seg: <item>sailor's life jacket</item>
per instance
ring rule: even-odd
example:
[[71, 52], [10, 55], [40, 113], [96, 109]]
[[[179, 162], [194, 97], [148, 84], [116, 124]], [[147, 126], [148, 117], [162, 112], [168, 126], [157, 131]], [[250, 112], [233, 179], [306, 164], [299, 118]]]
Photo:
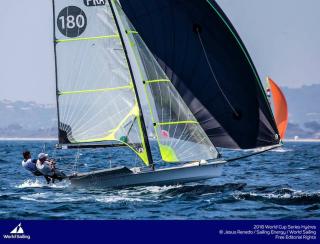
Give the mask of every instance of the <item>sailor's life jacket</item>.
[[36, 164], [37, 160], [35, 159], [28, 159], [27, 161], [23, 160], [22, 162], [22, 166], [27, 170], [31, 172], [33, 175], [38, 176], [42, 176], [43, 174], [37, 169]]

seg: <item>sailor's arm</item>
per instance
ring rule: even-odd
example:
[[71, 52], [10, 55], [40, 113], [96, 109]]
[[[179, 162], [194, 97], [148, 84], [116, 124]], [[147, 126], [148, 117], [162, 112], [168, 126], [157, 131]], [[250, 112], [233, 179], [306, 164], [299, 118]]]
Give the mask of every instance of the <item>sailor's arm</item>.
[[44, 164], [42, 164], [38, 162], [36, 163], [36, 167], [40, 170], [44, 168]]

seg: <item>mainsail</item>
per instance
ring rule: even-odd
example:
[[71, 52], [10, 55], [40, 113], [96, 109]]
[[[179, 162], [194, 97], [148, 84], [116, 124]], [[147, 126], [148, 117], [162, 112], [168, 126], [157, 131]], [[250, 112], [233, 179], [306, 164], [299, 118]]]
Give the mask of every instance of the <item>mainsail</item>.
[[280, 139], [276, 124], [259, 77], [247, 51], [239, 36], [226, 16], [214, 0], [120, 0], [123, 10], [137, 30], [144, 41], [180, 94], [215, 146], [230, 148], [252, 148], [278, 144]]
[[[164, 162], [185, 162], [216, 159], [219, 154], [169, 79], [124, 13], [118, 2], [113, 0], [106, 1], [74, 0], [68, 1], [54, 1], [57, 84], [57, 96], [59, 127], [59, 142], [63, 144], [87, 145], [91, 143], [106, 143], [121, 143], [130, 147], [147, 165], [152, 164], [151, 151], [148, 138], [152, 133], [156, 135], [158, 148]], [[153, 128], [146, 130], [146, 125], [152, 124]]]
[[143, 120], [130, 69], [110, 5], [103, 1], [94, 1], [98, 6], [91, 4], [93, 1], [71, 0], [67, 1], [54, 1], [55, 23], [55, 38], [57, 81], [57, 96], [59, 127], [59, 142], [63, 144], [74, 144], [78, 145], [92, 143], [122, 143], [127, 145], [140, 156], [146, 164], [150, 163], [147, 153], [146, 142], [143, 131]]

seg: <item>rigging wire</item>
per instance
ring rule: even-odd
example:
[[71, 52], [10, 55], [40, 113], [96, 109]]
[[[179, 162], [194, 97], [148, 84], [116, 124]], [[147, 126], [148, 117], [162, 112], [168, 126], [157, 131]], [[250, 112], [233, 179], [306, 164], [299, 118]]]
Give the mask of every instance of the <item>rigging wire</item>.
[[42, 153], [45, 153], [46, 151], [46, 143], [44, 143], [42, 149]]
[[240, 117], [240, 116], [236, 109], [235, 109], [225, 93], [224, 92], [219, 82], [218, 81], [217, 77], [211, 64], [205, 47], [201, 36], [200, 33], [200, 27], [196, 27], [196, 29], [195, 29], [199, 39], [205, 57], [211, 73], [221, 93], [227, 102], [229, 106], [234, 113], [236, 117]]
[[78, 163], [81, 155], [80, 150], [81, 149], [78, 149], [76, 155], [75, 154], [75, 159], [72, 169], [72, 170], [75, 175], [78, 171]]
[[283, 147], [281, 146], [283, 145], [279, 144], [277, 145], [266, 147], [261, 148], [261, 150], [245, 155], [229, 159], [226, 160], [226, 163], [230, 163], [236, 161], [237, 161], [251, 157], [257, 155], [259, 155], [272, 150], [278, 148]]

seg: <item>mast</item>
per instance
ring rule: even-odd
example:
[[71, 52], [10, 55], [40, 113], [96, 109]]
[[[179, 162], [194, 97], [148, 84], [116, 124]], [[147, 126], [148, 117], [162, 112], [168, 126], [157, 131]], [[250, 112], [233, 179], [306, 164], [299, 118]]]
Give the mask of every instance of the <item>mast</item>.
[[123, 34], [119, 25], [113, 5], [112, 1], [108, 0], [111, 9], [116, 25], [121, 41], [124, 51], [128, 65], [135, 93], [139, 110], [139, 115], [141, 123], [142, 130], [144, 142], [146, 147], [148, 160], [149, 164], [151, 168], [154, 168], [154, 164], [151, 152], [150, 141], [149, 143], [148, 135], [145, 123], [144, 117], [142, 112], [142, 108], [138, 93], [138, 91], [130, 60], [128, 54], [126, 46], [123, 38]]
[[56, 35], [55, 16], [55, 0], [52, 0], [53, 16], [53, 35], [54, 51], [55, 69], [55, 78], [56, 94], [56, 98], [57, 114], [58, 134], [58, 138], [60, 138], [60, 120], [59, 103], [59, 99], [58, 84], [58, 80], [57, 63], [57, 59], [56, 46], [57, 44], [56, 39], [57, 41]]

